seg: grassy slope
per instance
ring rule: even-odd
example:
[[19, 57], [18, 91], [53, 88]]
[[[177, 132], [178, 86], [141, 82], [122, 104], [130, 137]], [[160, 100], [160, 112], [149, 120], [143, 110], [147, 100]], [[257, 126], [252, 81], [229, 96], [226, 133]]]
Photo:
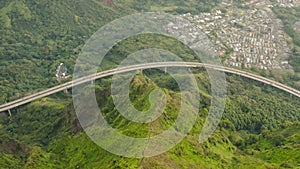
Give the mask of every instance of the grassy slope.
[[[149, 168], [150, 166], [154, 168], [260, 168], [286, 166], [296, 167], [299, 162], [298, 152], [299, 148], [299, 127], [294, 125], [272, 131], [267, 130], [259, 134], [252, 134], [247, 131], [235, 131], [235, 127], [231, 128], [232, 123], [223, 120], [216, 132], [210, 137], [209, 141], [203, 144], [199, 144], [197, 140], [207, 113], [207, 109], [200, 110], [198, 119], [191, 132], [184, 140], [169, 151], [156, 157], [141, 159], [130, 159], [116, 156], [102, 149], [90, 140], [88, 136], [81, 132], [75, 118], [69, 101], [53, 99], [43, 99], [21, 108], [19, 113], [15, 115], [11, 121], [7, 119], [1, 122], [2, 126], [1, 133], [28, 146], [30, 150], [21, 149], [10, 152], [6, 151], [0, 159], [1, 165], [6, 166], [37, 168], [139, 168]], [[168, 102], [170, 107], [165, 110], [170, 113], [164, 113], [162, 117], [149, 126], [133, 123], [121, 117], [111, 106], [112, 102], [111, 99], [104, 99], [111, 97], [105, 86], [110, 85], [110, 79], [104, 79], [100, 81], [96, 91], [97, 96], [101, 96], [100, 103], [105, 115], [111, 119], [110, 123], [122, 133], [131, 136], [147, 136], [149, 127], [153, 129], [152, 131], [160, 131], [165, 130], [165, 127], [173, 123], [173, 119], [177, 113], [170, 108], [178, 107], [173, 102], [179, 99], [175, 92], [165, 87], [164, 91], [173, 97]], [[150, 91], [157, 87], [156, 83], [141, 75], [137, 75], [131, 88], [131, 97], [136, 106], [142, 108], [146, 108], [144, 104]], [[241, 84], [241, 82], [234, 82], [235, 77], [229, 77], [233, 86], [231, 89], [235, 88]], [[244, 91], [249, 93], [257, 90], [256, 86], [252, 83], [248, 89]], [[261, 92], [262, 97], [270, 97], [273, 93], [267, 94], [268, 88]], [[203, 83], [206, 79], [204, 74], [198, 74], [199, 82]], [[207, 88], [200, 85], [201, 93], [208, 95]], [[227, 106], [234, 106], [240, 101], [236, 100], [232, 100]], [[280, 96], [280, 92], [275, 92], [280, 100], [285, 98], [285, 96]], [[238, 91], [231, 94], [236, 97], [240, 95]], [[134, 95], [140, 95], [142, 99], [135, 99]], [[236, 138], [240, 138], [243, 143], [242, 146]], [[283, 101], [282, 108], [289, 107], [285, 106]], [[277, 122], [283, 124], [284, 120]], [[248, 83], [242, 82], [242, 86]], [[139, 90], [140, 88], [148, 90]]]
[[[220, 124], [220, 128], [208, 142], [201, 145], [197, 142], [207, 110], [210, 96], [207, 91], [207, 77], [199, 73], [198, 77], [200, 92], [203, 96], [201, 103], [204, 107], [199, 113], [199, 118], [190, 135], [183, 141], [171, 150], [159, 156], [142, 160], [117, 157], [96, 146], [81, 130], [74, 114], [70, 98], [62, 94], [37, 101], [21, 108], [14, 115], [12, 119], [1, 118], [0, 129], [0, 167], [5, 168], [107, 168], [147, 168], [151, 167], [162, 168], [260, 168], [296, 167], [299, 163], [299, 131], [291, 124], [299, 120], [299, 100], [294, 100], [288, 96], [269, 87], [261, 88], [260, 84], [247, 81], [243, 83], [235, 78], [230, 78], [230, 82], [235, 85], [230, 87], [230, 95], [224, 117], [224, 121]], [[198, 12], [203, 5], [210, 1], [192, 1], [184, 2], [169, 0], [164, 5], [157, 1], [153, 3], [142, 1], [116, 1], [117, 7], [105, 7], [98, 1], [47, 1], [43, 0], [35, 1], [25, 1], [13, 0], [0, 3], [1, 40], [0, 45], [0, 89], [4, 94], [0, 102], [17, 94], [48, 87], [57, 83], [53, 77], [53, 72], [59, 62], [66, 62], [71, 69], [75, 59], [75, 55], [88, 37], [102, 25], [118, 17], [138, 11], [161, 10], [169, 11], [173, 13], [184, 12]], [[144, 136], [148, 126], [142, 126], [125, 120], [119, 117], [117, 112], [111, 110], [110, 99], [106, 103], [102, 103], [112, 123], [119, 131], [127, 134]], [[169, 97], [176, 98], [176, 89], [170, 79], [153, 76], [154, 82], [150, 86], [160, 86], [166, 88], [165, 92], [169, 94]], [[153, 127], [158, 130], [171, 124], [172, 120], [161, 119], [159, 123]], [[101, 84], [98, 91], [100, 96], [109, 97], [108, 89]], [[136, 91], [132, 94], [146, 96], [149, 89], [145, 93]], [[136, 106], [142, 107], [143, 100], [136, 100]], [[185, 49], [177, 48], [179, 54], [183, 52], [187, 57]], [[258, 126], [260, 119], [268, 119], [263, 122], [264, 126]], [[268, 108], [260, 111], [255, 108], [260, 106]], [[164, 114], [172, 117], [177, 116], [174, 110], [172, 114]], [[123, 46], [122, 52], [132, 50]], [[134, 49], [139, 49], [143, 44], [135, 45]], [[286, 123], [291, 127], [279, 128]], [[165, 49], [172, 49], [172, 43]], [[170, 103], [174, 105], [175, 98]], [[143, 77], [138, 77], [143, 81]]]

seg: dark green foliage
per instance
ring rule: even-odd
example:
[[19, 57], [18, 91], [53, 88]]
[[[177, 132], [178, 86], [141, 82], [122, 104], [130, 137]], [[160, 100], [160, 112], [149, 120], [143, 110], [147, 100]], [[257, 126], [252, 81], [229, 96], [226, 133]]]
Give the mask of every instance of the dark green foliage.
[[[209, 78], [203, 69], [193, 69], [198, 85], [201, 97], [199, 115], [193, 128], [185, 139], [169, 151], [156, 157], [141, 159], [132, 159], [116, 156], [95, 145], [88, 136], [83, 133], [75, 114], [70, 96], [60, 93], [34, 102], [13, 110], [13, 116], [9, 118], [3, 114], [0, 118], [0, 168], [139, 168], [281, 168], [294, 168], [299, 167], [300, 159], [299, 155], [300, 147], [299, 111], [300, 100], [274, 88], [236, 76], [228, 76], [228, 95], [226, 108], [223, 118], [214, 134], [203, 144], [198, 143], [199, 135], [209, 111], [210, 99], [210, 91]], [[142, 11], [164, 11], [176, 14], [189, 12], [193, 13], [208, 12], [220, 1], [206, 1], [200, 0], [178, 1], [171, 0], [163, 1], [154, 0], [150, 1], [127, 1], [115, 0], [115, 6], [111, 7], [103, 5], [101, 1], [94, 0], [84, 1], [73, 1], [69, 0], [59, 1], [33, 0], [27, 1], [15, 0], [9, 1], [5, 0], [0, 3], [0, 88], [1, 94], [0, 103], [18, 98], [29, 92], [41, 90], [59, 84], [54, 76], [55, 68], [61, 62], [65, 62], [71, 73], [76, 57], [85, 41], [101, 26], [121, 16]], [[177, 117], [180, 104], [180, 92], [178, 86], [172, 77], [156, 70], [146, 70], [143, 75], [138, 74], [135, 81], [131, 84], [130, 97], [135, 107], [140, 110], [147, 110], [149, 106], [148, 95], [154, 88], [161, 87], [167, 96], [168, 105], [160, 118], [150, 124], [142, 124], [134, 123], [126, 119], [115, 110], [110, 93], [111, 78], [106, 78], [96, 82], [96, 93], [99, 106], [110, 125], [125, 135], [137, 137], [146, 137], [150, 135], [155, 135], [167, 129], [173, 124]], [[197, 61], [190, 50], [174, 39], [163, 36], [154, 36], [150, 34], [142, 34], [125, 40], [116, 45], [108, 54], [100, 69], [104, 70], [117, 66], [127, 55], [139, 50], [152, 47], [162, 48], [172, 52], [187, 61]], [[259, 72], [265, 76], [274, 78], [282, 82], [292, 81], [291, 85], [297, 86], [297, 82], [300, 81], [299, 68], [299, 34], [289, 26], [299, 17], [299, 9], [286, 10], [281, 8], [274, 8], [275, 13], [284, 21], [285, 30], [292, 39], [289, 43], [293, 46], [291, 62], [298, 73], [292, 73], [280, 74], [274, 71]], [[225, 55], [230, 55], [233, 49], [228, 49]]]
[[76, 57], [87, 39], [102, 26], [107, 23], [122, 16], [143, 11], [160, 11], [164, 10], [174, 13], [179, 7], [183, 7], [186, 12], [193, 12], [198, 13], [198, 8], [205, 8], [207, 11], [220, 1], [202, 1], [195, 0], [187, 2], [169, 0], [165, 2], [157, 1], [115, 1], [116, 6], [110, 7], [103, 5], [101, 1], [92, 0], [86, 1], [71, 1], [73, 0], [60, 1], [56, 0], [52, 1], [35, 1], [37, 0], [23, 1], [18, 0], [8, 1], [6, 0], [1, 2], [0, 11], [0, 34], [1, 38], [0, 45], [0, 90], [5, 94], [0, 96], [0, 103], [16, 99], [23, 95], [36, 89], [43, 89], [57, 84], [54, 73], [56, 68], [60, 62], [64, 62], [69, 69], [69, 73], [72, 72]]
[[[72, 132], [77, 126], [72, 107], [69, 101], [54, 99], [43, 99], [30, 104], [21, 109], [19, 113], [13, 115], [12, 120], [2, 118], [1, 131], [2, 135], [8, 135], [13, 139], [20, 140], [18, 144], [24, 143], [29, 149], [20, 148], [17, 152], [10, 154], [6, 151], [0, 160], [1, 164], [9, 164], [19, 168], [23, 167], [52, 168], [108, 168], [135, 168], [139, 167], [146, 168], [155, 166], [159, 168], [172, 167], [198, 167], [208, 166], [212, 168], [245, 168], [252, 168], [264, 166], [272, 167], [287, 166], [295, 167], [299, 161], [297, 155], [299, 140], [299, 129], [297, 121], [292, 119], [298, 114], [280, 112], [280, 110], [288, 111], [288, 109], [298, 111], [299, 100], [294, 100], [287, 104], [289, 97], [277, 90], [273, 91], [271, 87], [259, 88], [257, 83], [250, 81], [243, 81], [234, 76], [228, 76], [230, 96], [228, 99], [226, 111], [218, 128], [208, 141], [202, 144], [198, 143], [199, 134], [206, 117], [209, 104], [200, 110], [196, 123], [188, 136], [179, 144], [169, 151], [157, 157], [142, 159], [129, 159], [116, 156], [107, 152], [96, 145], [83, 133], [78, 129]], [[145, 137], [150, 134], [148, 129], [151, 128], [156, 134], [165, 130], [172, 125], [177, 115], [175, 109], [180, 105], [176, 102], [181, 99], [174, 92], [167, 88], [164, 89], [168, 96], [168, 107], [161, 117], [150, 125], [134, 123], [127, 120], [114, 110], [107, 86], [109, 86], [111, 80], [108, 78], [97, 81], [96, 95], [103, 113], [110, 124], [120, 132], [129, 136], [140, 137]], [[144, 75], [137, 74], [136, 78], [133, 82], [131, 88], [131, 98], [136, 108], [147, 109], [147, 96], [156, 84]], [[208, 76], [195, 70], [196, 76], [199, 80], [199, 91], [204, 98], [209, 96], [209, 87], [201, 84], [207, 84]], [[159, 73], [153, 71], [150, 76], [155, 82], [155, 78], [160, 77], [160, 81], [169, 80], [163, 78]], [[270, 104], [262, 111], [257, 111], [257, 107], [264, 106], [266, 103]], [[270, 99], [267, 103], [265, 98], [272, 98], [275, 95], [279, 100]], [[1, 137], [2, 142], [10, 140], [6, 137]], [[278, 113], [271, 106], [280, 107]], [[246, 104], [250, 98], [255, 104]], [[284, 157], [284, 153], [293, 154], [293, 156]], [[15, 157], [16, 164], [8, 160]], [[256, 125], [263, 126], [256, 130]], [[141, 86], [145, 90], [138, 90]], [[273, 152], [277, 156], [270, 156]], [[142, 97], [134, 97], [138, 94]]]
[[43, 89], [57, 84], [55, 77], [55, 70], [60, 62], [64, 62], [69, 69], [69, 73], [71, 73], [75, 62], [75, 57], [79, 52], [85, 41], [99, 28], [103, 25], [123, 15], [129, 14], [130, 10], [118, 6], [113, 9], [104, 6], [98, 1], [56, 1], [24, 1], [15, 0], [11, 1], [5, 1], [1, 2], [2, 7], [0, 10], [0, 34], [1, 38], [0, 45], [0, 80], [1, 90], [6, 94], [0, 97], [0, 103], [11, 100], [33, 90], [38, 89]]
[[300, 117], [300, 107], [296, 106], [299, 99], [291, 96], [288, 94], [279, 94], [274, 88], [266, 86], [261, 87], [257, 86], [253, 86], [248, 79], [243, 79], [243, 83], [240, 80], [236, 81], [232, 76], [228, 76], [228, 81], [231, 82], [228, 90], [229, 94], [227, 101], [227, 103], [223, 117], [230, 120], [233, 123], [237, 130], [246, 130], [250, 131], [254, 133], [259, 133], [266, 129], [272, 130], [282, 126], [288, 125], [299, 121]]

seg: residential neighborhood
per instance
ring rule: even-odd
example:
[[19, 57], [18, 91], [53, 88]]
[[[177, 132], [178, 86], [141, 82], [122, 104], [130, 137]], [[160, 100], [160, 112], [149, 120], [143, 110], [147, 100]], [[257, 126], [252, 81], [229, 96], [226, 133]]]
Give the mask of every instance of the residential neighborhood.
[[[250, 1], [240, 5], [245, 8], [238, 8], [233, 6], [233, 4], [224, 2], [221, 4], [224, 6], [230, 6], [229, 10], [224, 12], [221, 10], [216, 10], [210, 13], [202, 13], [198, 15], [193, 15], [189, 13], [181, 15], [183, 17], [188, 20], [202, 30], [210, 39], [215, 46], [214, 49], [221, 56], [227, 55], [223, 63], [230, 66], [239, 67], [250, 68], [254, 66], [264, 69], [289, 69], [290, 67], [287, 60], [291, 49], [289, 48], [284, 36], [283, 26], [280, 20], [276, 18], [274, 13], [272, 11], [272, 5], [270, 5], [264, 1]], [[286, 4], [289, 2], [280, 1], [281, 4]]]

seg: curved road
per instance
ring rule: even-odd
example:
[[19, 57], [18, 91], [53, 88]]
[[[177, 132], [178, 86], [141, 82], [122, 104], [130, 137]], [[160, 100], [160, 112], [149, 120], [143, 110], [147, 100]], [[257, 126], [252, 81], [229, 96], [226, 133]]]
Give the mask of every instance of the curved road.
[[87, 76], [65, 83], [48, 89], [22, 98], [17, 100], [0, 105], [0, 112], [6, 111], [25, 104], [50, 95], [70, 88], [77, 85], [92, 81], [98, 79], [116, 74], [128, 72], [137, 70], [154, 68], [169, 67], [204, 67], [208, 69], [212, 69], [224, 72], [239, 75], [251, 79], [267, 84], [284, 91], [289, 93], [297, 97], [300, 97], [300, 91], [275, 81], [268, 79], [264, 77], [247, 72], [240, 70], [235, 69], [222, 66], [202, 63], [190, 62], [155, 62], [151, 63], [140, 64], [122, 67], [114, 69], [101, 72], [91, 75]]

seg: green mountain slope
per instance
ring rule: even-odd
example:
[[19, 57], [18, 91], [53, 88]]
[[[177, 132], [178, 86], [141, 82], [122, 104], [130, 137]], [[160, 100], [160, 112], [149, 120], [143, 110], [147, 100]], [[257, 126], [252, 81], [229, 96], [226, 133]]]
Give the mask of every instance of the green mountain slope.
[[48, 87], [57, 84], [54, 74], [57, 66], [60, 62], [64, 62], [69, 67], [71, 72], [75, 61], [75, 57], [86, 40], [99, 28], [103, 25], [115, 19], [133, 12], [130, 8], [125, 9], [120, 6], [112, 8], [105, 6], [100, 2], [96, 1], [26, 1], [14, 0], [1, 2], [2, 7], [0, 10], [0, 32], [1, 36], [0, 49], [0, 77], [1, 89], [5, 94], [0, 97], [2, 103], [6, 100], [11, 100], [27, 92]]
[[[91, 141], [89, 137], [83, 133], [76, 119], [69, 95], [58, 95], [54, 98], [46, 98], [19, 109], [19, 113], [10, 118], [1, 118], [1, 132], [3, 145], [9, 145], [14, 148], [17, 143], [20, 148], [8, 150], [1, 150], [3, 155], [0, 159], [1, 165], [16, 168], [122, 168], [248, 168], [298, 167], [299, 161], [298, 153], [300, 149], [299, 144], [299, 123], [293, 121], [299, 120], [299, 115], [285, 112], [299, 111], [299, 99], [293, 100], [294, 104], [289, 104], [288, 96], [282, 95], [280, 91], [269, 92], [270, 86], [262, 90], [258, 88], [258, 84], [246, 81], [242, 82], [233, 76], [229, 76], [231, 96], [227, 104], [224, 116], [218, 128], [208, 141], [202, 144], [198, 144], [198, 138], [208, 111], [205, 105], [199, 112], [199, 116], [191, 132], [184, 140], [169, 151], [156, 157], [141, 159], [133, 159], [116, 156], [104, 150]], [[140, 124], [129, 121], [124, 118], [111, 106], [112, 102], [109, 90], [106, 86], [110, 85], [111, 78], [107, 78], [97, 82], [96, 92], [100, 106], [108, 122], [120, 132], [129, 136], [144, 137], [148, 135], [150, 130], [156, 132], [165, 130], [166, 127], [173, 123], [177, 114], [175, 108], [179, 106], [176, 102], [177, 92], [168, 87], [164, 88], [165, 93], [173, 98], [167, 97], [170, 108], [166, 109], [161, 118], [150, 124]], [[155, 77], [164, 82], [163, 74], [154, 73], [151, 80], [145, 75], [138, 74], [132, 82], [130, 96], [135, 106], [141, 109], [147, 109], [147, 99], [150, 91], [161, 84], [155, 84]], [[276, 106], [280, 106], [284, 112], [277, 111], [280, 118], [275, 119], [271, 116], [263, 118], [270, 122], [264, 124], [263, 130], [255, 130], [251, 129], [257, 120], [248, 116], [260, 117], [260, 112], [255, 112], [257, 106], [263, 106], [265, 102], [259, 102], [254, 106], [246, 106], [250, 113], [245, 112], [238, 107], [243, 101], [231, 99], [231, 97], [238, 98], [246, 94], [250, 99], [263, 100], [277, 96], [276, 100], [271, 99], [269, 109], [264, 110], [264, 115], [276, 110]], [[200, 73], [195, 74], [199, 81], [199, 92], [204, 94], [203, 104], [211, 100], [204, 95], [209, 95], [208, 88], [201, 85], [207, 80], [207, 75]], [[240, 86], [247, 86], [242, 93], [236, 88]], [[234, 116], [243, 114], [242, 117]], [[260, 95], [255, 94], [260, 91]], [[239, 123], [234, 123], [240, 119]], [[142, 97], [133, 96], [138, 95]]]
[[76, 1], [74, 0], [58, 1], [34, 0], [25, 1], [21, 0], [2, 0], [0, 7], [0, 35], [1, 39], [0, 44], [0, 89], [4, 93], [0, 98], [0, 103], [17, 98], [34, 90], [40, 90], [57, 84], [54, 74], [57, 66], [61, 62], [65, 63], [71, 73], [73, 68], [76, 58], [81, 48], [89, 37], [103, 25], [123, 16], [144, 11], [161, 11], [163, 10], [175, 13], [198, 11], [203, 8], [204, 11], [209, 11], [218, 1], [193, 0], [188, 2], [179, 2], [171, 0], [162, 2], [158, 1], [135, 1], [127, 0], [115, 1], [113, 6], [104, 5], [101, 0]]
[[[214, 134], [203, 144], [198, 143], [199, 135], [208, 113], [211, 98], [210, 94], [209, 77], [203, 70], [194, 69], [201, 97], [199, 101], [201, 106], [196, 123], [186, 138], [169, 151], [155, 157], [140, 159], [132, 159], [117, 156], [106, 151], [95, 144], [83, 131], [76, 116], [72, 102], [71, 93], [59, 93], [12, 110], [13, 116], [9, 118], [5, 113], [0, 114], [0, 168], [150, 168], [279, 168], [300, 168], [299, 146], [300, 142], [299, 122], [300, 118], [300, 100], [273, 88], [244, 78], [228, 75], [228, 94], [227, 103], [222, 120]], [[2, 0], [0, 4], [0, 103], [18, 98], [24, 95], [59, 84], [54, 75], [56, 67], [60, 62], [64, 62], [72, 73], [76, 57], [87, 39], [101, 26], [119, 17], [137, 12], [148, 11], [163, 11], [176, 14], [188, 12], [195, 13], [208, 11], [221, 1], [215, 0], [199, 0], [179, 1], [171, 0], [161, 1], [155, 0], [149, 1], [115, 0], [113, 6], [104, 5], [101, 0], [74, 1], [76, 0], [53, 1], [39, 0]], [[97, 101], [108, 122], [120, 132], [129, 136], [145, 137], [159, 133], [172, 125], [178, 113], [180, 98], [180, 92], [174, 80], [169, 76], [155, 70], [149, 70], [137, 74], [131, 85], [130, 97], [135, 107], [140, 110], [147, 110], [149, 106], [148, 95], [154, 89], [160, 87], [167, 96], [168, 105], [162, 116], [151, 124], [138, 124], [125, 119], [114, 108], [110, 91], [111, 78], [107, 78], [96, 81], [96, 89]], [[115, 67], [126, 55], [146, 47], [160, 47], [176, 54], [189, 61], [195, 59], [191, 51], [175, 40], [161, 36], [155, 36], [144, 34], [127, 39], [114, 47], [107, 56], [101, 68]], [[292, 57], [294, 65], [297, 65], [296, 59]], [[298, 47], [293, 52], [297, 54]]]

